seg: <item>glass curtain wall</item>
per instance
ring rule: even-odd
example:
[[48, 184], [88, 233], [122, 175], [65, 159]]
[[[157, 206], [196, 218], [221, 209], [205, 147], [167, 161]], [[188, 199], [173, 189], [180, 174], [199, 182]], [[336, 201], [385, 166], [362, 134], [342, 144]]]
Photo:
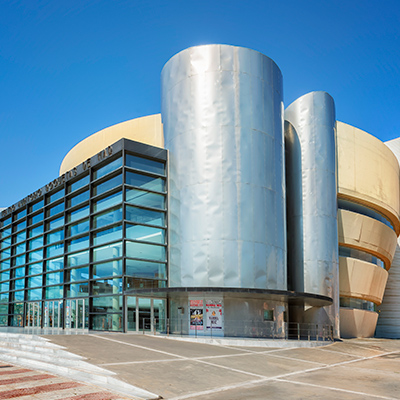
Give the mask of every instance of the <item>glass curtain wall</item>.
[[[166, 287], [167, 272], [166, 263], [166, 175], [165, 160], [138, 155], [123, 149], [79, 174], [46, 194], [39, 196], [36, 200], [0, 219], [0, 326], [28, 326], [34, 307], [29, 305], [35, 303], [35, 314], [42, 314], [34, 319], [44, 326], [72, 327], [64, 321], [68, 314], [58, 310], [66, 310], [72, 299], [84, 299], [86, 326], [96, 330], [122, 331], [125, 327], [123, 321], [123, 295], [125, 290]], [[57, 324], [53, 315], [54, 304], [57, 304]]]

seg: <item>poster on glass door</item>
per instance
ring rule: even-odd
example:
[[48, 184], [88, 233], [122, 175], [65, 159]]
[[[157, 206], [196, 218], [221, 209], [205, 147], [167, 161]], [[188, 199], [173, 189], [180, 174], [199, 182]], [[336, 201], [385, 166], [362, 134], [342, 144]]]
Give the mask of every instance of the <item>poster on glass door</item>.
[[208, 330], [222, 330], [223, 328], [222, 309], [222, 301], [210, 300], [206, 300], [206, 326]]
[[190, 300], [190, 329], [193, 330], [203, 330], [203, 300]]

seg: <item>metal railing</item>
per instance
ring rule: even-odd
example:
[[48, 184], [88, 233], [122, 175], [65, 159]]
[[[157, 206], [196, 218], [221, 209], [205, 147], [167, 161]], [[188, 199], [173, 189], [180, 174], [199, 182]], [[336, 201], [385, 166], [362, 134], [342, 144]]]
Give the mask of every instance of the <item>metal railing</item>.
[[291, 322], [287, 323], [283, 322], [279, 324], [272, 321], [264, 321], [238, 320], [224, 321], [224, 330], [220, 325], [216, 326], [211, 323], [206, 327], [202, 322], [192, 326], [187, 319], [183, 317], [181, 318], [173, 318], [163, 319], [155, 318], [152, 320], [149, 318], [140, 318], [138, 326], [138, 330], [144, 334], [154, 334], [159, 333], [169, 335], [169, 334], [182, 336], [202, 337], [206, 337], [210, 338], [223, 336], [227, 337], [246, 338], [269, 339], [303, 340], [312, 341], [333, 341], [333, 326], [325, 324], [299, 323]]

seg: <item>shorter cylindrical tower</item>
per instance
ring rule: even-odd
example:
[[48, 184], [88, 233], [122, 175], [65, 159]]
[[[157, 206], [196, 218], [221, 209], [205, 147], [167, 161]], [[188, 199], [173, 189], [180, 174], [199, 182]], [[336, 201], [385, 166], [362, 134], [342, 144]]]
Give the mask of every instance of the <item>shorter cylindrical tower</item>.
[[287, 164], [286, 176], [287, 180], [288, 256], [288, 271], [291, 278], [290, 285], [291, 290], [327, 296], [333, 299], [333, 305], [328, 307], [304, 307], [299, 313], [299, 322], [328, 323], [334, 325], [334, 335], [339, 337], [338, 292], [338, 254], [336, 184], [335, 112], [334, 102], [331, 96], [324, 92], [313, 92], [299, 98], [285, 110], [285, 137]]

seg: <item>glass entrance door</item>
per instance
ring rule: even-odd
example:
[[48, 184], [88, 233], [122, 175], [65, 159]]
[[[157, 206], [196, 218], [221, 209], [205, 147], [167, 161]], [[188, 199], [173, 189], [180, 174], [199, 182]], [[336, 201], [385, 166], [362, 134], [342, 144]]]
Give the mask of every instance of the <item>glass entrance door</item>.
[[165, 332], [166, 320], [166, 299], [141, 298], [134, 296], [127, 296], [126, 301], [126, 315], [127, 331], [148, 332], [152, 332], [156, 331], [161, 332]]
[[26, 320], [25, 327], [41, 328], [42, 313], [41, 302], [29, 302], [24, 304], [26, 304], [25, 316], [26, 314]]
[[88, 310], [88, 299], [72, 299], [70, 300], [66, 300], [65, 321], [65, 329], [88, 329], [88, 319], [89, 315]]
[[62, 328], [63, 314], [63, 300], [56, 300], [54, 301], [48, 301], [44, 302], [44, 328]]

